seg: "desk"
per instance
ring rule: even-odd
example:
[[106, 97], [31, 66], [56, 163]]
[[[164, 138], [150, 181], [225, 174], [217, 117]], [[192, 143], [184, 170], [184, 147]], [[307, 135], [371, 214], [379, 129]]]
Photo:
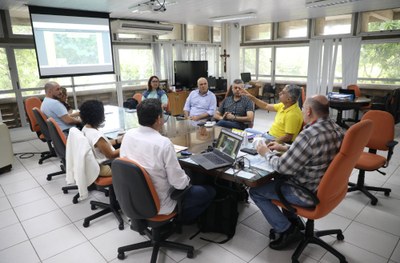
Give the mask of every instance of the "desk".
[[[189, 120], [178, 120], [172, 116], [168, 116], [161, 132], [161, 134], [169, 138], [174, 144], [188, 147], [189, 151], [195, 154], [200, 153], [213, 143], [214, 140], [217, 139], [222, 128], [218, 126], [207, 127], [203, 126], [198, 126], [197, 123]], [[105, 125], [101, 129], [106, 136], [110, 138], [116, 138], [117, 136], [125, 131], [139, 126], [135, 110], [129, 110], [115, 106], [105, 105]], [[242, 183], [248, 186], [253, 187], [264, 183], [270, 180], [273, 175], [273, 173], [262, 177], [258, 176], [248, 179], [237, 177], [224, 172], [229, 168], [222, 168], [208, 171], [196, 164], [188, 162], [184, 160], [180, 160], [181, 167], [195, 171], [198, 173], [212, 176], [216, 176], [225, 180]]]
[[337, 110], [338, 112], [336, 121], [338, 125], [344, 128], [348, 129], [349, 127], [343, 121], [343, 117], [342, 115], [344, 110], [358, 110], [362, 108], [362, 107], [370, 104], [371, 103], [371, 99], [364, 97], [359, 97], [352, 101], [351, 101], [329, 100], [329, 107]]

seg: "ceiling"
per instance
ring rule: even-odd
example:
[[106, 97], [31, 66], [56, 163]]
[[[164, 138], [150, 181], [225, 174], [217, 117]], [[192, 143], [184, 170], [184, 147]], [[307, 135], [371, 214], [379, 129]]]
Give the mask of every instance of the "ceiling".
[[321, 8], [305, 8], [305, 0], [195, 0], [166, 0], [177, 3], [166, 7], [166, 12], [151, 12], [140, 14], [131, 12], [130, 8], [138, 4], [145, 2], [147, 0], [0, 0], [0, 9], [8, 10], [23, 11], [27, 10], [26, 5], [34, 5], [50, 7], [87, 10], [92, 11], [109, 12], [111, 18], [120, 18], [140, 20], [147, 20], [186, 24], [209, 25], [218, 25], [218, 23], [214, 23], [208, 18], [218, 16], [231, 15], [250, 12], [256, 12], [257, 18], [249, 20], [243, 20], [239, 22], [242, 25], [284, 21], [321, 17], [365, 11], [396, 8], [400, 7], [400, 0], [362, 0], [350, 3]]

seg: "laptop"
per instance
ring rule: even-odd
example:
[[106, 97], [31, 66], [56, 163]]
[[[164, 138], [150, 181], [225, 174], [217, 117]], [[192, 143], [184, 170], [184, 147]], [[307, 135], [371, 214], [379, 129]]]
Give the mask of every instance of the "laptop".
[[341, 89], [343, 88], [339, 89], [339, 94], [344, 94], [351, 95], [350, 100], [354, 101], [355, 97], [355, 91], [350, 89]]
[[232, 165], [236, 159], [239, 150], [241, 146], [242, 138], [241, 136], [233, 133], [228, 130], [222, 129], [219, 136], [217, 141], [216, 146], [213, 151], [192, 156], [191, 159], [199, 165], [205, 169], [208, 170], [219, 168]]

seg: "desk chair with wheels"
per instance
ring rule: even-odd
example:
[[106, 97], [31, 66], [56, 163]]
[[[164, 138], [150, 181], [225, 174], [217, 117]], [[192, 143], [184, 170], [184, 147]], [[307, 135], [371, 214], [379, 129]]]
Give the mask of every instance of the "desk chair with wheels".
[[322, 236], [336, 234], [339, 241], [344, 239], [342, 231], [338, 229], [319, 231], [315, 231], [314, 226], [314, 220], [322, 218], [331, 212], [344, 198], [347, 192], [347, 183], [353, 169], [358, 159], [369, 139], [372, 133], [372, 121], [368, 120], [364, 120], [356, 124], [349, 128], [345, 135], [340, 149], [330, 164], [321, 180], [316, 194], [311, 193], [317, 201], [315, 206], [310, 208], [305, 208], [289, 204], [280, 191], [280, 185], [277, 183], [277, 192], [280, 197], [280, 201], [272, 201], [277, 205], [287, 210], [294, 212], [299, 216], [307, 218], [305, 233], [301, 241], [292, 256], [292, 263], [299, 262], [298, 259], [303, 251], [309, 243], [316, 244], [323, 247], [337, 257], [341, 263], [347, 262], [344, 256], [338, 251], [321, 239]]
[[[159, 215], [160, 203], [159, 198], [152, 182], [151, 178], [144, 168], [135, 162], [125, 158], [118, 158], [112, 162], [112, 169], [115, 191], [122, 210], [132, 221], [131, 229], [137, 231], [141, 234], [146, 234], [150, 240], [143, 242], [118, 248], [118, 259], [125, 259], [125, 252], [149, 247], [153, 247], [151, 262], [154, 263], [157, 261], [158, 252], [160, 247], [173, 248], [186, 251], [188, 258], [192, 258], [194, 253], [194, 247], [166, 240], [170, 234], [174, 233], [174, 219], [179, 213], [179, 204], [178, 207], [178, 212], [173, 212], [167, 215]], [[170, 198], [179, 199], [183, 197], [181, 192], [177, 198], [172, 197], [177, 192], [173, 192]]]
[[[31, 97], [26, 99], [24, 103], [25, 111], [27, 115], [30, 126], [31, 131], [36, 133], [38, 137], [41, 141], [46, 142], [46, 139], [44, 135], [41, 131], [38, 123], [33, 112], [33, 108], [37, 107], [36, 108], [40, 109], [42, 101], [37, 97]], [[53, 157], [51, 153], [51, 151], [45, 151], [41, 153], [41, 157], [39, 160], [39, 164], [42, 164], [44, 160]]]
[[[57, 155], [52, 144], [52, 141], [47, 123], [47, 118], [43, 112], [39, 109], [35, 107], [34, 106], [33, 111], [34, 115], [40, 127], [40, 129], [45, 138], [49, 148], [50, 152], [49, 157], [47, 158], [53, 157], [57, 157]], [[51, 180], [53, 176], [62, 175], [60, 174], [65, 174], [65, 167], [63, 163], [61, 161], [60, 169], [62, 169], [58, 172], [56, 172], [48, 174], [46, 179], [49, 181]]]
[[119, 212], [119, 206], [116, 200], [112, 182], [114, 177], [110, 176], [106, 177], [99, 176], [100, 171], [100, 167], [96, 160], [92, 149], [87, 138], [85, 136], [81, 131], [74, 127], [70, 129], [67, 141], [66, 155], [67, 161], [67, 183], [75, 182], [78, 187], [79, 195], [79, 200], [82, 200], [88, 197], [88, 191], [91, 190], [90, 187], [93, 183], [99, 189], [108, 189], [109, 203], [105, 203], [92, 200], [90, 203], [91, 205], [91, 209], [94, 210], [98, 207], [104, 208], [102, 210], [92, 215], [85, 218], [83, 224], [84, 227], [89, 227], [91, 221], [112, 212], [118, 221], [118, 226], [120, 230], [124, 229], [124, 223]]
[[[366, 146], [370, 150], [367, 152], [363, 152], [357, 162], [355, 166], [359, 171], [357, 183], [349, 183], [349, 187], [348, 192], [356, 191], [359, 190], [371, 199], [371, 204], [376, 206], [378, 199], [368, 190], [384, 192], [385, 196], [389, 196], [391, 189], [387, 188], [368, 186], [365, 185], [365, 171], [377, 171], [385, 176], [387, 174], [379, 170], [381, 168], [386, 168], [389, 164], [394, 148], [397, 143], [394, 139], [394, 119], [392, 115], [386, 111], [374, 110], [369, 110], [362, 118], [362, 120], [371, 120], [373, 123], [373, 132], [371, 137]], [[379, 151], [387, 151], [387, 156], [386, 158], [376, 153]]]
[[276, 97], [275, 86], [272, 85], [268, 83], [264, 84], [262, 94], [261, 100], [266, 101], [266, 102], [271, 103], [272, 100], [275, 105], [276, 101]]
[[[359, 109], [355, 109], [354, 112], [354, 119], [345, 119], [344, 122], [358, 122], [359, 120], [359, 113], [360, 111], [365, 112], [371, 109], [371, 104], [363, 106]], [[347, 86], [347, 90], [351, 90], [355, 92], [354, 93], [355, 99], [360, 97], [362, 96], [361, 91], [358, 85], [354, 84], [352, 84]]]

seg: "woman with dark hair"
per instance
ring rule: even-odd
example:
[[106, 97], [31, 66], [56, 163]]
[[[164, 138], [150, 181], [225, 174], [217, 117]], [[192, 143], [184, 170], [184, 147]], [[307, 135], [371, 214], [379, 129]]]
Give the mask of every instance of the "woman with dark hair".
[[115, 149], [114, 146], [121, 144], [122, 136], [112, 140], [108, 140], [105, 136], [102, 131], [98, 130], [98, 129], [105, 119], [104, 111], [104, 107], [102, 102], [95, 100], [88, 100], [83, 103], [80, 107], [80, 117], [84, 126], [82, 131], [87, 138], [94, 152], [95, 157], [100, 166], [100, 176], [111, 176], [111, 170], [109, 165], [103, 165], [102, 162], [119, 157], [119, 149]]
[[148, 85], [147, 90], [143, 93], [142, 100], [142, 101], [149, 98], [155, 98], [160, 100], [162, 104], [162, 108], [164, 109], [167, 107], [168, 103], [168, 98], [165, 91], [160, 88], [159, 85], [160, 84], [159, 79], [157, 76], [151, 76], [148, 81]]

